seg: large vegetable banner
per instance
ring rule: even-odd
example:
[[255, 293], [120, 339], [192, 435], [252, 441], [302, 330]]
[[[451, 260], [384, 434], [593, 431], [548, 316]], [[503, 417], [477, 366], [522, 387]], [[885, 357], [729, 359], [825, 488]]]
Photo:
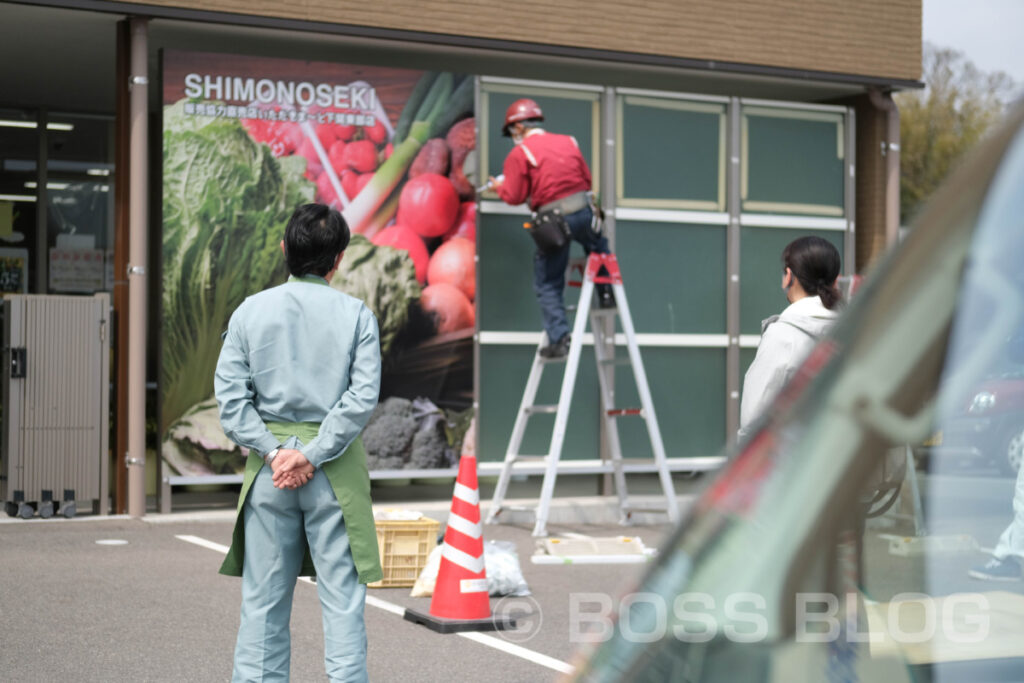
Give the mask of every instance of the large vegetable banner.
[[246, 454], [223, 435], [213, 394], [213, 372], [229, 317], [246, 296], [285, 281], [288, 274], [279, 246], [287, 220], [297, 205], [314, 200], [341, 209], [354, 235], [332, 286], [365, 301], [378, 317], [384, 363], [382, 402], [364, 433], [371, 469], [431, 469], [451, 466], [468, 422], [472, 398], [472, 338], [475, 322], [475, 246], [473, 77], [458, 74], [171, 51], [163, 54], [163, 195], [160, 428], [163, 461], [177, 474], [197, 475], [242, 472]]

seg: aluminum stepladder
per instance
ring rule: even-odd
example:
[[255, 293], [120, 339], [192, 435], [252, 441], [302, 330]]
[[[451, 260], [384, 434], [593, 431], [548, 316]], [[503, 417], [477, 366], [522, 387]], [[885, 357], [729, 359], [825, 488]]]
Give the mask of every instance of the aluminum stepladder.
[[[638, 345], [618, 264], [615, 254], [594, 254], [587, 258], [581, 283], [568, 283], [581, 287], [568, 354], [563, 358], [545, 359], [538, 352], [547, 343], [546, 334], [537, 349], [516, 419], [486, 523], [495, 523], [502, 510], [515, 508], [503, 505], [515, 462], [544, 462], [545, 469], [541, 493], [535, 512], [534, 536], [545, 536], [550, 505], [561, 457], [588, 317], [593, 335], [601, 399], [601, 418], [605, 427], [614, 483], [618, 499], [621, 524], [629, 523], [633, 512], [655, 512], [666, 514], [670, 522], [677, 523], [680, 515], [661, 435]], [[665, 501], [662, 506], [636, 505], [630, 502], [623, 469], [624, 462], [616, 419], [628, 416], [638, 416], [644, 419]], [[618, 408], [614, 406], [613, 378], [616, 366], [622, 364], [615, 356], [615, 316], [620, 319], [628, 351], [625, 361], [631, 365], [641, 408]], [[555, 420], [548, 453], [540, 456], [528, 456], [519, 453], [530, 415], [555, 413]], [[566, 363], [557, 405], [538, 405], [534, 403], [545, 365], [561, 362]], [[615, 296], [615, 307], [603, 309], [592, 307], [596, 284], [610, 284]], [[603, 267], [607, 275], [598, 275]]]

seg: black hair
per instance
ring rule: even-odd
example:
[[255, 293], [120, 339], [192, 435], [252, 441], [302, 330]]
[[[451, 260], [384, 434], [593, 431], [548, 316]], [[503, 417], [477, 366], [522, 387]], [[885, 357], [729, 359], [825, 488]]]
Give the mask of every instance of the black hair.
[[350, 233], [346, 222], [338, 211], [323, 204], [310, 203], [296, 207], [285, 229], [284, 241], [286, 262], [290, 273], [296, 276], [311, 275], [325, 276], [333, 267], [338, 255], [346, 249], [350, 239]]
[[511, 127], [516, 123], [522, 124], [527, 129], [539, 127], [543, 123], [544, 119], [543, 117], [537, 117], [523, 120], [504, 125], [502, 129], [502, 135], [505, 137], [511, 137]]
[[835, 283], [840, 272], [841, 262], [839, 252], [833, 244], [823, 238], [815, 236], [806, 236], [797, 239], [788, 244], [783, 251], [782, 258], [784, 266], [789, 268], [804, 290], [810, 296], [819, 296], [824, 306], [833, 311], [841, 302], [841, 295]]

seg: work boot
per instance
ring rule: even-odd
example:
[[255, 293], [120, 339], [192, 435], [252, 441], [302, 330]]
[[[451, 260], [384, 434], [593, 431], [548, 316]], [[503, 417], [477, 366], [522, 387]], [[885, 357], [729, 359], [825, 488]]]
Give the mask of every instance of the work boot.
[[567, 355], [569, 349], [571, 338], [569, 334], [565, 334], [556, 342], [540, 349], [539, 354], [541, 357], [550, 359], [561, 358]]

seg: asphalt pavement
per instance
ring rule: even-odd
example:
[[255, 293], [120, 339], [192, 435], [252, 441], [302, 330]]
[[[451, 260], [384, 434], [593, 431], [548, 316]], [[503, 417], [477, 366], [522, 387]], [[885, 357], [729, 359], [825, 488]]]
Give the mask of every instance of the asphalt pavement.
[[[230, 677], [240, 600], [240, 580], [216, 573], [232, 534], [233, 516], [229, 494], [221, 503], [184, 505], [181, 511], [141, 518], [82, 516], [74, 519], [26, 520], [0, 517], [0, 681], [104, 681], [227, 681]], [[492, 614], [521, 614], [518, 631], [502, 633], [439, 634], [402, 618], [406, 607], [429, 611], [430, 598], [411, 598], [409, 588], [370, 589], [366, 610], [370, 678], [375, 681], [485, 681], [489, 683], [560, 680], [580, 652], [573, 636], [583, 625], [572, 611], [573, 599], [585, 594], [614, 598], [629, 591], [642, 575], [645, 565], [540, 565], [529, 561], [536, 548], [530, 515], [503, 515], [506, 523], [484, 526], [484, 539], [513, 542], [531, 595], [524, 598], [491, 598]], [[961, 474], [920, 477], [928, 516], [928, 534], [970, 534], [982, 545], [991, 544], [1011, 516], [1012, 479]], [[664, 517], [650, 516], [629, 527], [618, 526], [613, 497], [573, 496], [554, 500], [548, 530], [549, 536], [638, 537], [649, 547], [658, 547], [671, 530]], [[301, 580], [296, 587], [292, 619], [292, 681], [324, 681], [321, 616], [314, 584]], [[887, 526], [872, 522], [866, 549], [872, 559], [875, 599], [884, 599], [903, 583], [896, 579], [922, 560], [888, 557]], [[966, 568], [984, 559], [982, 553], [968, 551], [947, 556], [929, 576], [945, 593], [986, 588], [966, 578]], [[403, 502], [395, 491], [376, 507], [416, 509], [444, 523], [451, 498]], [[691, 503], [702, 484], [694, 480], [689, 488], [679, 487], [681, 506]]]
[[[0, 673], [8, 681], [229, 681], [240, 601], [240, 581], [217, 573], [234, 522], [229, 510], [150, 515], [142, 519], [88, 517], [42, 520], [3, 519], [0, 525], [0, 615], [5, 633], [0, 640]], [[408, 588], [370, 589], [366, 611], [370, 679], [377, 681], [485, 681], [492, 683], [557, 680], [570, 666], [576, 647], [570, 636], [570, 594], [601, 593], [613, 597], [636, 581], [644, 565], [535, 565], [529, 561], [537, 543], [527, 522], [485, 526], [485, 539], [513, 541], [532, 595], [526, 598], [491, 598], [492, 612], [524, 614], [517, 632], [445, 636], [403, 619], [404, 607], [429, 611], [430, 598], [410, 598]], [[301, 580], [296, 587], [292, 619], [292, 681], [324, 680], [321, 617], [315, 586]], [[654, 547], [669, 529], [663, 522], [625, 528], [616, 524], [557, 521], [549, 525], [549, 535], [578, 534], [597, 537], [632, 534]]]

